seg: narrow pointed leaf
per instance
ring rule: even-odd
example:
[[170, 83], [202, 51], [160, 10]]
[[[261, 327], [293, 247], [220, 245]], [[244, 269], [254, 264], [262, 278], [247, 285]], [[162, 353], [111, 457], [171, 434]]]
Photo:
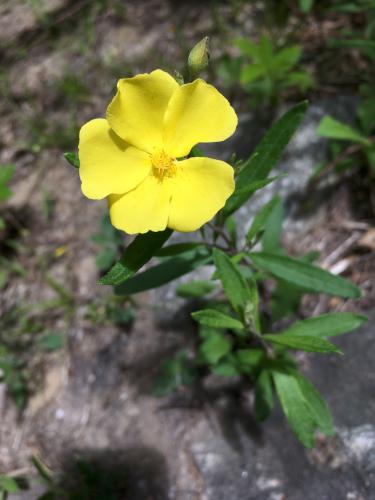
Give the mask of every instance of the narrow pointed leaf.
[[213, 255], [218, 274], [223, 286], [226, 295], [235, 310], [242, 315], [247, 303], [251, 302], [251, 295], [249, 287], [244, 278], [230, 258], [223, 252], [217, 249], [213, 249]]
[[298, 286], [308, 291], [340, 296], [340, 297], [359, 298], [361, 294], [359, 289], [352, 283], [338, 276], [332, 274], [327, 271], [308, 263], [287, 256], [262, 252], [248, 254], [255, 265], [256, 266], [267, 271], [274, 276], [281, 279]]
[[128, 295], [159, 287], [179, 277], [188, 273], [201, 266], [211, 262], [211, 256], [205, 251], [193, 251], [171, 258], [136, 275], [131, 277], [119, 285], [115, 289], [115, 294]]
[[334, 431], [331, 413], [326, 403], [322, 398], [316, 388], [312, 385], [310, 381], [297, 372], [294, 374], [302, 392], [306, 402], [316, 423], [316, 424], [323, 433], [329, 436], [333, 435]]
[[362, 315], [346, 312], [340, 313], [330, 313], [310, 318], [296, 322], [282, 332], [282, 335], [292, 335], [305, 336], [305, 335], [323, 338], [339, 335], [356, 329], [358, 328], [367, 321], [367, 317]]
[[212, 327], [216, 328], [233, 329], [243, 329], [243, 324], [239, 321], [232, 317], [217, 310], [211, 309], [204, 309], [204, 310], [193, 312], [192, 316], [195, 320], [201, 324]]
[[362, 144], [366, 146], [371, 146], [371, 141], [365, 137], [348, 125], [337, 120], [328, 115], [321, 120], [316, 132], [321, 136], [330, 138], [334, 139], [351, 141]]
[[171, 236], [173, 230], [167, 229], [165, 231], [159, 232], [151, 232], [144, 234], [138, 235], [126, 249], [123, 256], [120, 261], [113, 266], [108, 273], [99, 280], [99, 284], [110, 285], [118, 285], [125, 281], [138, 271], [142, 266], [148, 262], [163, 245], [167, 239]]
[[64, 157], [69, 164], [78, 169], [79, 169], [80, 165], [78, 154], [73, 152], [67, 152], [63, 154]]
[[291, 428], [298, 438], [306, 447], [310, 448], [314, 446], [314, 437], [316, 426], [315, 420], [308, 405], [298, 382], [294, 376], [286, 372], [274, 371], [273, 378], [276, 390], [278, 396], [284, 413]]
[[301, 350], [309, 352], [330, 353], [341, 353], [340, 349], [339, 349], [334, 345], [322, 338], [312, 337], [306, 335], [300, 336], [296, 335], [274, 334], [266, 334], [262, 336], [266, 340], [275, 344], [283, 346], [287, 348], [292, 349]]
[[260, 230], [264, 228], [268, 218], [271, 214], [275, 206], [279, 201], [279, 197], [274, 197], [265, 205], [261, 208], [255, 216], [253, 220], [249, 230], [246, 235], [246, 240], [251, 241], [255, 237]]
[[273, 392], [271, 375], [269, 371], [263, 370], [260, 374], [256, 382], [255, 387], [255, 396], [254, 409], [255, 415], [258, 421], [263, 421], [267, 419], [273, 408], [274, 404], [274, 399]]

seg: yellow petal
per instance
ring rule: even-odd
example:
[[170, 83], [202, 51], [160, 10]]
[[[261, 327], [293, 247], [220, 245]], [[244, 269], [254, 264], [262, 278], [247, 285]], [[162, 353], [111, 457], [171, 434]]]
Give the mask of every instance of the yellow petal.
[[222, 161], [209, 158], [200, 158], [196, 157], [178, 162], [178, 172], [173, 179], [173, 190], [170, 208], [170, 213], [168, 223], [168, 227], [183, 232], [194, 231], [213, 218], [213, 217], [224, 205], [227, 199], [234, 192], [234, 172], [232, 167], [226, 163]]
[[142, 182], [149, 173], [151, 168], [150, 156], [146, 153], [130, 146], [118, 137], [110, 128], [108, 122], [104, 119], [94, 119], [85, 124], [80, 130], [79, 149], [80, 166], [79, 171], [82, 184], [82, 193], [90, 199], [101, 199], [112, 193], [122, 194], [132, 189]]
[[195, 144], [208, 142], [216, 142], [224, 140], [233, 134], [237, 125], [237, 115], [227, 100], [216, 88], [200, 79], [193, 82], [179, 87], [173, 94], [169, 102], [165, 117], [164, 148], [171, 157], [179, 157], [186, 156]]
[[141, 150], [152, 153], [153, 147], [162, 148], [163, 119], [170, 97], [179, 86], [172, 76], [161, 70], [156, 70], [148, 74], [141, 74], [134, 77], [119, 80], [117, 86], [118, 91], [107, 109], [107, 119], [111, 127], [120, 137]]
[[118, 229], [122, 230], [129, 234], [144, 233], [151, 231], [163, 231], [167, 226], [171, 195], [171, 184], [169, 179], [161, 181], [153, 175], [150, 175], [138, 186], [133, 190], [121, 196], [115, 195], [110, 195], [108, 199], [110, 208], [110, 216], [112, 224]]

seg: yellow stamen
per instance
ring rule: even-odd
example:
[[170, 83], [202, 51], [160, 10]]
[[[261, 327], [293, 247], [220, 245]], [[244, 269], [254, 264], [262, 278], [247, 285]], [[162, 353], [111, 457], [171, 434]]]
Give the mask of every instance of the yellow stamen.
[[164, 177], [169, 177], [173, 176], [176, 172], [176, 160], [166, 154], [164, 150], [156, 150], [152, 156], [151, 160], [153, 168], [153, 173], [159, 180], [163, 180]]

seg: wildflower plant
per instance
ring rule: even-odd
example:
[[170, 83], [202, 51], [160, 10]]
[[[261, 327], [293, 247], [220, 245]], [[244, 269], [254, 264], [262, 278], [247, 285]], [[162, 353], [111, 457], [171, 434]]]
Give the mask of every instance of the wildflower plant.
[[[125, 249], [121, 258], [100, 280], [101, 284], [112, 285], [117, 295], [131, 295], [161, 286], [203, 266], [211, 266], [212, 279], [187, 282], [177, 288], [180, 296], [200, 299], [206, 305], [192, 314], [198, 328], [196, 356], [192, 359], [184, 350], [165, 365], [155, 390], [162, 396], [182, 384], [191, 385], [201, 373], [244, 379], [254, 387], [254, 413], [260, 421], [268, 417], [277, 396], [292, 430], [305, 446], [313, 447], [316, 430], [331, 436], [335, 431], [328, 407], [312, 384], [302, 374], [292, 352], [299, 351], [341, 355], [339, 348], [327, 339], [359, 327], [366, 318], [349, 312], [326, 314], [293, 322], [300, 299], [305, 293], [317, 294], [321, 293], [346, 298], [360, 298], [360, 291], [355, 285], [314, 265], [312, 254], [298, 259], [288, 256], [280, 241], [282, 204], [278, 196], [262, 207], [249, 224], [244, 241], [237, 236], [236, 212], [258, 191], [275, 180], [270, 174], [304, 116], [308, 105], [306, 101], [295, 105], [273, 124], [248, 160], [226, 162], [205, 157], [197, 147], [199, 143], [222, 141], [234, 133], [237, 125], [236, 113], [223, 95], [211, 85], [199, 78], [183, 83], [181, 75], [176, 79], [160, 69], [118, 81], [116, 94], [108, 108], [106, 118], [95, 119], [83, 125], [80, 133], [79, 156], [69, 153], [64, 157], [79, 170], [84, 195], [92, 199], [107, 198], [112, 225], [128, 234], [138, 234]], [[189, 57], [189, 74], [195, 78], [208, 62], [207, 39], [194, 48]], [[197, 239], [168, 243], [174, 231], [189, 232], [198, 230]], [[277, 282], [271, 295], [263, 293], [269, 280]], [[277, 327], [280, 317], [286, 326], [280, 331]]]

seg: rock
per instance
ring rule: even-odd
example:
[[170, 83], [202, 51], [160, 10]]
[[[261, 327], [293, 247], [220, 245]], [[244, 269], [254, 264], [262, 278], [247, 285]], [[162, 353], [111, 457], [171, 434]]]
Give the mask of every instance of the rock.
[[3, 45], [7, 46], [10, 43], [14, 43], [19, 36], [26, 32], [34, 30], [39, 26], [41, 20], [44, 16], [52, 14], [63, 7], [67, 2], [67, 0], [41, 0], [37, 2], [27, 2], [20, 0], [5, 0], [0, 6], [0, 47]]

